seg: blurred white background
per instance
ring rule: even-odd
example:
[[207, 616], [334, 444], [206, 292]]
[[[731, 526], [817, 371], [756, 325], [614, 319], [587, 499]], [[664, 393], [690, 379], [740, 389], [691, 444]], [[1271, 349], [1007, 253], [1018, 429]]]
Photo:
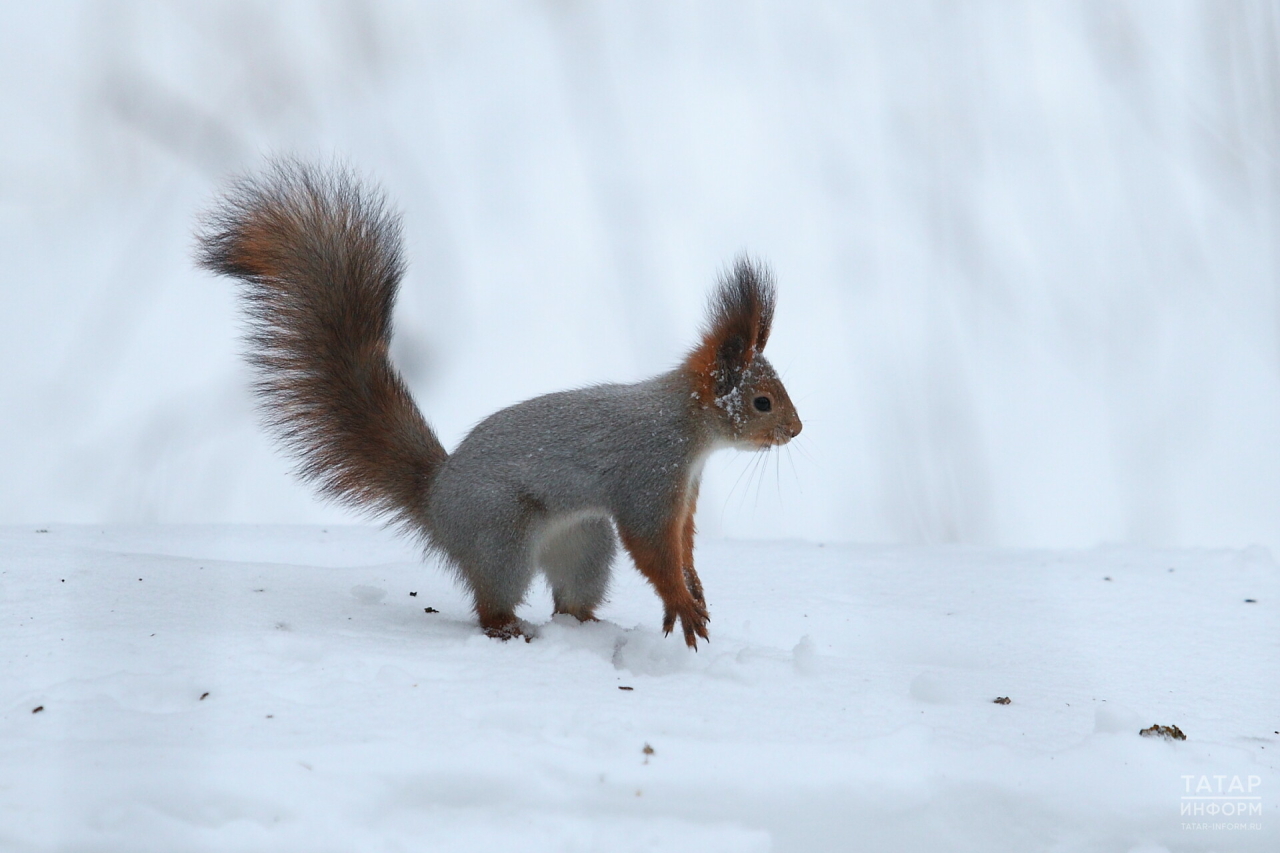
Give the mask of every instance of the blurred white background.
[[704, 487], [699, 527], [726, 536], [1056, 546], [1119, 542], [1280, 546], [1280, 12], [1276, 3], [1202, 2], [587, 3], [583, 2], [83, 2], [8, 4], [0, 34], [0, 345], [3, 349], [0, 521], [333, 521], [352, 517], [311, 498], [257, 427], [237, 340], [239, 322], [231, 285], [192, 269], [193, 221], [228, 174], [255, 167], [272, 151], [344, 159], [383, 184], [405, 214], [410, 267], [397, 316], [396, 358], [447, 447], [493, 409], [539, 393], [603, 380], [635, 380], [672, 366], [695, 337], [705, 296], [723, 265], [744, 249], [775, 266], [781, 302], [770, 348], [807, 425], [790, 454], [716, 456]]

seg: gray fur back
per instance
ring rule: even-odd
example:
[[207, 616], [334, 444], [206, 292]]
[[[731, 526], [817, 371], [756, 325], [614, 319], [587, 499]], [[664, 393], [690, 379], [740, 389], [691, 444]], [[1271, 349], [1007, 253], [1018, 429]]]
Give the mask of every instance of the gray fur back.
[[641, 533], [657, 535], [669, 507], [683, 492], [708, 446], [700, 426], [701, 414], [691, 392], [676, 372], [632, 385], [609, 384], [545, 395], [505, 408], [481, 422], [439, 468], [428, 497], [427, 519], [433, 543], [458, 565], [486, 564], [490, 573], [523, 575], [542, 534], [559, 520], [611, 518]]

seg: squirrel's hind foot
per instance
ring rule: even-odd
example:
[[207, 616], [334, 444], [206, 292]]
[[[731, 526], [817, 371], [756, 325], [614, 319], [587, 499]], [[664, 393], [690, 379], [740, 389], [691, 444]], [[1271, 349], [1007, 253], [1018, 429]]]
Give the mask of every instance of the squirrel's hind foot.
[[593, 609], [587, 608], [582, 608], [574, 609], [557, 607], [553, 611], [552, 616], [566, 615], [572, 617], [581, 623], [594, 622], [600, 621], [594, 613]]
[[480, 618], [480, 625], [486, 636], [503, 641], [507, 641], [517, 637], [524, 637], [526, 641], [530, 641], [532, 636], [522, 621], [518, 619], [512, 614], [505, 614], [498, 616], [482, 614]]

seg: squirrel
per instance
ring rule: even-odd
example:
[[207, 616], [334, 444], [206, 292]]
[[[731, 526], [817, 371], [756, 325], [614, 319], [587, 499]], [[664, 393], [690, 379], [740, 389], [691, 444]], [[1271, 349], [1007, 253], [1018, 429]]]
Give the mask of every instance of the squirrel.
[[525, 634], [514, 613], [540, 569], [553, 594], [554, 610], [589, 622], [604, 598], [619, 540], [664, 603], [663, 632], [669, 636], [678, 619], [688, 647], [708, 639], [708, 607], [693, 562], [694, 516], [704, 461], [719, 447], [760, 450], [787, 443], [801, 431], [802, 423], [779, 377], [764, 355], [777, 301], [770, 270], [742, 255], [721, 278], [711, 298], [701, 339], [675, 369], [636, 384], [604, 384], [540, 396], [498, 411], [474, 427], [450, 455], [422, 415], [388, 356], [393, 307], [403, 272], [401, 220], [380, 191], [344, 169], [279, 159], [257, 174], [235, 180], [206, 215], [197, 234], [197, 264], [238, 281], [247, 317], [247, 358], [257, 373], [254, 388], [269, 431], [298, 461], [297, 474], [328, 498], [391, 522], [439, 555], [471, 593], [480, 626], [490, 636], [506, 639]]

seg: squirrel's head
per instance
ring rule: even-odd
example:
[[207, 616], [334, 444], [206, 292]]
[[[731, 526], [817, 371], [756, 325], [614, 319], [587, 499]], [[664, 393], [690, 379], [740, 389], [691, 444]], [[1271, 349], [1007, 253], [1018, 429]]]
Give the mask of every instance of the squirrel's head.
[[785, 444], [801, 432], [802, 424], [782, 382], [762, 353], [770, 332], [777, 295], [770, 272], [744, 257], [738, 259], [712, 296], [702, 340], [686, 359], [685, 369], [692, 378], [701, 407], [712, 415], [720, 438], [741, 448], [759, 449]]

